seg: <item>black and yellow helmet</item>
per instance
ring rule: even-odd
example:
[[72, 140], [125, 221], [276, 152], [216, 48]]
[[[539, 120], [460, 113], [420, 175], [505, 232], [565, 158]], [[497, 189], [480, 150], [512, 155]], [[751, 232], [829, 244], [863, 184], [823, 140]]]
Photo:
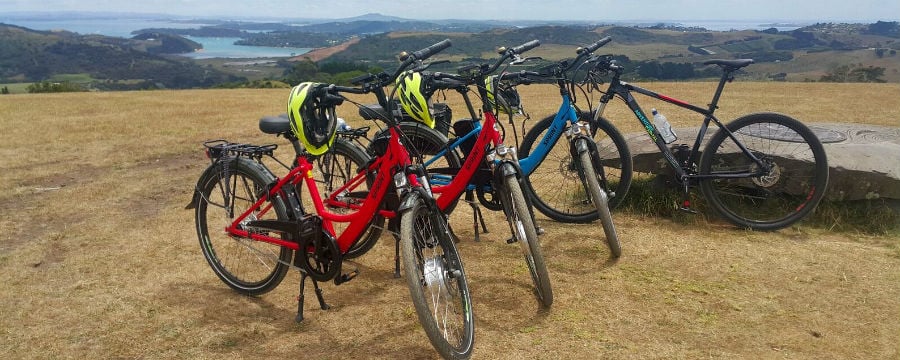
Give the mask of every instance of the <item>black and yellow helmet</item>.
[[401, 105], [403, 109], [408, 115], [432, 128], [435, 126], [435, 120], [433, 115], [434, 109], [430, 98], [433, 92], [429, 88], [424, 77], [418, 72], [410, 71], [406, 71], [397, 78], [396, 82], [398, 97]]
[[515, 87], [504, 81], [501, 81], [499, 75], [493, 75], [485, 78], [485, 87], [487, 91], [487, 97], [489, 102], [496, 111], [500, 113], [511, 114], [516, 114], [520, 112], [521, 108], [521, 99]]
[[325, 153], [332, 145], [335, 139], [337, 118], [335, 114], [335, 107], [333, 103], [324, 101], [325, 92], [317, 90], [328, 85], [312, 82], [304, 82], [292, 88], [288, 102], [287, 111], [292, 129], [310, 155], [319, 155]]

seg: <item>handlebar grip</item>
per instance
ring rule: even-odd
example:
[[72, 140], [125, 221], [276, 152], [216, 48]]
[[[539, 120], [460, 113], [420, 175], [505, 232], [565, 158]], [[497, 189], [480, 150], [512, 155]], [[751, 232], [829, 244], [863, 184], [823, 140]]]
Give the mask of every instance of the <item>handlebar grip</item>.
[[576, 53], [582, 54], [580, 53], [591, 53], [610, 42], [612, 39], [608, 36], [603, 38], [591, 45], [587, 47], [579, 49], [580, 50]]
[[535, 48], [539, 46], [541, 41], [537, 40], [533, 40], [526, 43], [516, 47], [510, 49], [511, 52], [516, 54], [520, 54]]
[[375, 75], [368, 73], [367, 74], [361, 75], [350, 79], [350, 83], [356, 85], [360, 85], [364, 83], [370, 82], [376, 78], [376, 75]]
[[367, 93], [366, 89], [351, 87], [341, 86], [332, 84], [327, 87], [328, 95], [338, 96], [335, 94], [330, 94], [333, 92], [344, 92], [358, 94], [363, 94]]
[[445, 49], [450, 47], [452, 45], [449, 39], [446, 39], [423, 49], [416, 51], [412, 53], [412, 57], [417, 60], [422, 60], [427, 58]]
[[468, 81], [466, 77], [455, 74], [440, 72], [435, 72], [433, 75], [436, 80], [449, 79], [456, 81], [464, 82]]

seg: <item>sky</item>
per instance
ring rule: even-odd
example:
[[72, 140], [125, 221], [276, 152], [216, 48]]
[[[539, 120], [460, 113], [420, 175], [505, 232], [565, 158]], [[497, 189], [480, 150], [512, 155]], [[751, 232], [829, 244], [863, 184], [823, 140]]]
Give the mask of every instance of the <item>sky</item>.
[[896, 0], [676, 0], [506, 0], [485, 1], [465, 0], [313, 0], [145, 0], [133, 1], [111, 0], [1, 0], [0, 5], [0, 18], [5, 13], [25, 11], [70, 11], [150, 13], [197, 17], [226, 17], [238, 19], [265, 18], [343, 18], [374, 13], [413, 19], [464, 19], [621, 21], [644, 20], [789, 20], [825, 22], [853, 22], [900, 21], [900, 1]]

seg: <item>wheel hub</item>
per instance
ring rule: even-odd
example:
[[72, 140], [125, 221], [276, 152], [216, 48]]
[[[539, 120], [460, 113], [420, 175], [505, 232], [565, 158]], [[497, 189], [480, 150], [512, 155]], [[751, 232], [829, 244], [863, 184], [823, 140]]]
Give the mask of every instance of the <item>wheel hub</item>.
[[559, 171], [562, 176], [568, 180], [578, 180], [578, 171], [575, 163], [571, 155], [567, 155], [561, 159], [559, 163]]
[[448, 297], [452, 296], [451, 288], [447, 281], [448, 279], [446, 265], [441, 256], [436, 255], [436, 256], [429, 258], [425, 260], [423, 269], [426, 287], [437, 289], [441, 295]]
[[[779, 165], [775, 163], [767, 162], [767, 164], [769, 167], [769, 171], [765, 174], [758, 177], [752, 178], [752, 181], [758, 186], [766, 188], [772, 187], [778, 183], [781, 177], [782, 171]], [[755, 164], [751, 167], [752, 171], [756, 171], [760, 168]]]

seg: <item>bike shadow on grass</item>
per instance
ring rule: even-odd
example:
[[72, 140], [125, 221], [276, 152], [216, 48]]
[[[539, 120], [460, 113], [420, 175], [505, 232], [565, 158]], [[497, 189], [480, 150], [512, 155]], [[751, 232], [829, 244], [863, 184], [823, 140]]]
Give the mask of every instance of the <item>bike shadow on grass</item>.
[[[403, 279], [394, 279], [391, 273], [367, 284], [351, 282], [341, 286], [335, 286], [329, 282], [320, 285], [331, 308], [327, 310], [320, 309], [311, 285], [307, 284], [304, 312], [305, 319], [299, 323], [295, 322], [298, 275], [289, 273], [283, 284], [271, 292], [260, 296], [241, 295], [214, 279], [169, 284], [166, 291], [156, 294], [152, 300], [154, 308], [173, 309], [180, 313], [173, 322], [190, 325], [186, 335], [209, 343], [201, 344], [207, 352], [224, 352], [257, 353], [261, 345], [281, 341], [291, 341], [290, 352], [300, 358], [396, 358], [409, 359], [438, 357], [419, 325]], [[160, 329], [183, 325], [160, 324]]]

